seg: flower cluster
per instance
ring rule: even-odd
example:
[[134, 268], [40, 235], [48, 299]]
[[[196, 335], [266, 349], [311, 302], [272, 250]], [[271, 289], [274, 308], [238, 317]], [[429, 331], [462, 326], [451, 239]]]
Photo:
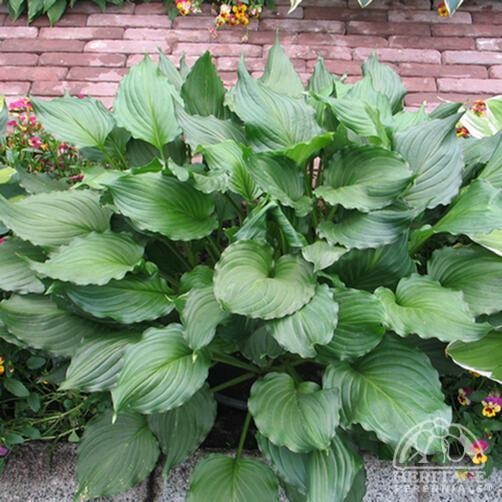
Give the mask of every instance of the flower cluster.
[[483, 405], [482, 412], [483, 416], [489, 418], [493, 418], [501, 412], [502, 408], [502, 397], [497, 396], [493, 395], [489, 395], [482, 400], [481, 403]]
[[476, 115], [481, 117], [482, 116], [486, 113], [487, 107], [485, 101], [481, 100], [476, 100], [471, 107], [471, 111]]
[[486, 463], [488, 461], [488, 457], [485, 453], [489, 447], [489, 443], [482, 439], [478, 439], [470, 445], [469, 452], [473, 463], [477, 465]]
[[238, 1], [234, 4], [231, 2], [227, 3], [223, 3], [219, 6], [219, 10], [215, 20], [216, 27], [220, 28], [226, 24], [232, 26], [236, 26], [240, 25], [244, 27], [248, 26], [251, 19], [259, 17], [262, 11], [262, 4], [252, 2], [248, 4]]
[[202, 0], [193, 0], [195, 1], [187, 0], [178, 0], [175, 5], [179, 15], [184, 16], [192, 13], [195, 14], [201, 12], [201, 6]]

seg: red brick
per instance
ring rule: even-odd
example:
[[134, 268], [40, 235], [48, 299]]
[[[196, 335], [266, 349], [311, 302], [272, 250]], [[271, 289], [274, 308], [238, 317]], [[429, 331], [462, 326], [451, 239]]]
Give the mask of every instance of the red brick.
[[391, 36], [389, 39], [389, 46], [394, 48], [406, 48], [429, 49], [444, 50], [449, 49], [466, 50], [475, 49], [475, 42], [473, 39], [465, 37], [429, 37]]
[[396, 49], [384, 48], [380, 49], [366, 48], [359, 48], [354, 50], [354, 59], [357, 60], [365, 59], [375, 51], [381, 61], [398, 62], [410, 62], [439, 64], [441, 61], [441, 55], [439, 51], [433, 50], [405, 49]]
[[333, 21], [319, 21], [313, 22], [309, 20], [272, 19], [265, 19], [260, 21], [259, 25], [261, 30], [272, 30], [300, 32], [318, 32], [344, 34], [345, 32], [345, 25], [343, 22]]
[[[133, 66], [141, 62], [144, 58], [144, 54], [136, 54], [129, 56], [127, 59], [126, 66], [129, 67]], [[159, 58], [158, 53], [156, 54], [149, 54], [149, 56], [154, 62], [158, 62]], [[178, 67], [178, 60], [174, 59], [171, 56], [170, 58]]]
[[[131, 40], [157, 40], [162, 41], [167, 39], [171, 35], [172, 37], [171, 31], [173, 30], [158, 28], [160, 29], [148, 28], [129, 28], [125, 30], [123, 38]], [[209, 39], [209, 33], [201, 33], [205, 38], [205, 40]]]
[[[240, 57], [227, 57], [224, 56], [216, 58], [215, 63], [219, 71], [236, 71], [240, 61]], [[249, 71], [263, 71], [265, 64], [265, 60], [262, 58], [246, 58], [245, 62], [246, 66]], [[305, 69], [305, 63], [303, 60], [299, 60], [303, 63], [303, 69]]]
[[73, 95], [84, 94], [86, 95], [99, 97], [104, 96], [115, 96], [117, 91], [118, 85], [116, 82], [103, 82], [95, 83], [76, 81], [62, 81], [58, 82], [48, 81], [37, 81], [32, 84], [31, 94], [45, 96], [58, 96], [63, 95], [65, 91]]
[[440, 79], [437, 81], [439, 90], [445, 92], [453, 92], [475, 94], [485, 93], [502, 94], [502, 79], [498, 80], [494, 79]]
[[[93, 2], [87, 1], [78, 1], [73, 8], [71, 8], [70, 12], [89, 14], [98, 13], [102, 12], [100, 8]], [[107, 12], [122, 12], [128, 14], [133, 14], [135, 6], [134, 3], [125, 1], [122, 5], [118, 6], [114, 6], [107, 2], [106, 9]]]
[[24, 39], [32, 38], [36, 38], [38, 34], [38, 28], [32, 27], [0, 27], [0, 38], [26, 38]]
[[[172, 23], [174, 28], [183, 30], [194, 29], [207, 30], [210, 28], [214, 28], [214, 15], [208, 16], [196, 15], [198, 16], [178, 16]], [[247, 29], [256, 29], [257, 22], [251, 22]], [[228, 30], [233, 29], [235, 32], [234, 28], [229, 27]]]
[[263, 53], [263, 47], [256, 45], [228, 45], [213, 43], [212, 44], [204, 43], [206, 44], [186, 43], [181, 42], [176, 44], [172, 52], [173, 55], [180, 55], [185, 54], [188, 56], [200, 56], [206, 51], [210, 51], [212, 55], [216, 57], [221, 56], [239, 56], [242, 54], [247, 57], [262, 57]]
[[461, 24], [471, 24], [472, 22], [471, 15], [466, 12], [457, 11], [453, 17], [442, 17], [438, 15], [436, 11], [427, 10], [427, 11], [410, 10], [406, 11], [402, 10], [391, 10], [389, 13], [389, 22], [398, 23], [416, 23]]
[[113, 53], [129, 53], [127, 54], [140, 53], [157, 52], [159, 47], [166, 52], [170, 49], [157, 41], [145, 41], [139, 42], [135, 40], [93, 40], [86, 43], [84, 48], [84, 52]]
[[39, 80], [58, 80], [64, 78], [67, 72], [67, 68], [57, 67], [42, 67], [20, 66], [2, 66], [0, 69], [0, 80], [34, 81]]
[[6, 65], [9, 66], [32, 66], [36, 65], [39, 57], [38, 55], [30, 53], [0, 53], [0, 66]]
[[407, 77], [403, 78], [403, 82], [408, 92], [428, 92], [437, 90], [435, 78], [425, 77]]
[[354, 48], [361, 47], [372, 47], [376, 48], [388, 46], [388, 42], [384, 37], [357, 35], [339, 35], [316, 33], [300, 33], [297, 42], [300, 45], [324, 45], [348, 47]]
[[[481, 51], [502, 51], [502, 38], [479, 38], [476, 42], [476, 48]], [[501, 33], [502, 35], [502, 28]]]
[[458, 78], [488, 78], [487, 68], [483, 66], [465, 65], [437, 65], [413, 63], [401, 63], [398, 70], [400, 75], [405, 76], [443, 77]]
[[[257, 44], [258, 45], [273, 44], [276, 38], [276, 32], [268, 31], [253, 31], [246, 34], [244, 40], [240, 34], [240, 42], [245, 43]], [[300, 33], [295, 33], [291, 32], [287, 33], [280, 33], [280, 40], [282, 45], [297, 43], [300, 35]], [[218, 42], [228, 42], [232, 44], [231, 35], [238, 35], [237, 30], [228, 30], [226, 31], [220, 31], [216, 40]]]
[[444, 101], [459, 102], [472, 102], [474, 97], [478, 99], [484, 99], [490, 97], [490, 94], [482, 94], [475, 96], [469, 94], [447, 93], [437, 92], [439, 93], [409, 93], [405, 98], [405, 104], [408, 106], [413, 106], [420, 105], [425, 102], [428, 103], [440, 103]]
[[164, 4], [160, 2], [152, 2], [150, 3], [137, 4], [135, 7], [134, 14], [137, 15], [166, 14], [166, 8]]
[[[86, 25], [87, 19], [87, 14], [71, 14], [69, 9], [64, 15], [57, 23], [57, 27], [82, 27]], [[46, 27], [51, 25], [47, 17], [40, 17], [32, 23], [33, 26]]]
[[408, 35], [429, 36], [431, 33], [431, 28], [429, 24], [421, 23], [402, 23], [404, 24], [386, 23], [363, 22], [357, 21], [351, 21], [347, 23], [347, 34], [374, 35], [379, 35], [383, 36], [390, 35]]
[[[498, 0], [468, 0], [462, 5], [461, 9], [463, 10], [475, 12], [485, 12], [485, 14], [490, 15], [494, 11], [502, 11], [502, 3]], [[438, 2], [442, 0], [434, 0]]]
[[0, 25], [3, 24], [4, 24], [4, 22], [7, 17], [6, 15], [2, 14], [0, 14]]
[[502, 24], [502, 13], [487, 12], [485, 13], [475, 13], [471, 16], [473, 16], [473, 22], [476, 23], [485, 23], [498, 24]]
[[137, 15], [115, 14], [101, 14], [93, 14], [88, 17], [87, 26], [100, 26], [111, 27], [115, 26], [124, 27], [163, 28], [171, 28], [172, 23], [167, 15]]
[[[344, 60], [348, 61], [352, 60], [351, 51], [350, 49], [342, 47], [325, 46], [321, 45], [316, 46], [312, 45], [285, 45], [284, 48], [285, 53], [291, 58], [308, 59], [317, 59], [319, 55], [326, 59], [328, 57], [339, 60]], [[271, 46], [265, 46], [264, 50], [268, 51]]]
[[[325, 59], [324, 63], [327, 69], [332, 73], [339, 75], [347, 74], [348, 75], [355, 75], [360, 76], [362, 73], [361, 64], [359, 63], [347, 61], [341, 61], [330, 59]], [[307, 63], [307, 70], [311, 72], [316, 64], [316, 60], [308, 60]]]
[[499, 36], [501, 32], [500, 28], [496, 26], [486, 24], [462, 25], [448, 25], [434, 25], [431, 27], [433, 36], [437, 37], [446, 36], [465, 36], [482, 37]]
[[[369, 10], [374, 10], [383, 9], [388, 10], [393, 8], [406, 9], [423, 9], [425, 0], [377, 0], [365, 8]], [[357, 0], [348, 0], [348, 6], [352, 8], [361, 8]]]
[[126, 60], [126, 56], [122, 54], [107, 54], [57, 53], [45, 53], [40, 56], [40, 65], [71, 66], [82, 65], [97, 67], [119, 67], [124, 66]]
[[28, 95], [31, 83], [27, 82], [18, 82], [10, 81], [8, 82], [0, 82], [0, 94], [7, 96], [23, 96]]
[[55, 27], [41, 28], [39, 38], [44, 39], [66, 39], [73, 40], [75, 39], [86, 40], [98, 38], [115, 39], [121, 39], [124, 32], [124, 28], [102, 28], [80, 27]]
[[0, 43], [0, 52], [34, 52], [38, 53], [47, 52], [78, 52], [82, 50], [85, 42], [72, 40], [42, 40], [38, 39], [35, 44], [33, 39], [11, 38]]
[[[304, 7], [347, 7], [347, 0], [303, 0], [301, 4]], [[280, 2], [275, 2], [278, 3]]]
[[74, 67], [69, 70], [66, 80], [94, 81], [95, 82], [120, 82], [127, 72], [127, 68], [121, 68], [107, 69], [92, 67]]
[[362, 9], [353, 9], [330, 7], [308, 7], [304, 9], [304, 19], [315, 20], [325, 20], [348, 21], [354, 20], [360, 21], [387, 22], [387, 11], [370, 11]]
[[304, 9], [301, 7], [297, 7], [293, 12], [289, 13], [290, 5], [277, 5], [277, 7], [274, 11], [267, 8], [263, 9], [263, 10], [260, 16], [261, 19], [272, 18], [279, 18], [300, 19], [304, 19]]
[[502, 64], [502, 53], [474, 51], [445, 51], [442, 56], [443, 58], [443, 63], [448, 64], [474, 64], [481, 65], [485, 64], [487, 65]]
[[498, 79], [502, 79], [502, 65], [497, 65], [499, 66], [491, 66], [489, 69], [489, 77], [492, 78]]

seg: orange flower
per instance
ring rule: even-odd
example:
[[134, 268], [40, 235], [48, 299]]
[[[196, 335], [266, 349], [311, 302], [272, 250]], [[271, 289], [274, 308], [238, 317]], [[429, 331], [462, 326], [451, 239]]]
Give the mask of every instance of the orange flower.
[[465, 126], [458, 126], [456, 129], [456, 133], [457, 137], [461, 137], [465, 138], [470, 136], [470, 134], [468, 130]]
[[449, 12], [446, 6], [445, 2], [441, 2], [438, 6], [438, 9], [437, 9], [439, 17], [447, 17], [449, 16]]
[[486, 112], [487, 106], [486, 108], [486, 103], [482, 100], [476, 100], [471, 107], [471, 111], [478, 116], [482, 116]]
[[2, 376], [5, 372], [5, 368], [4, 363], [5, 361], [3, 357], [1, 355], [0, 358], [0, 376]]

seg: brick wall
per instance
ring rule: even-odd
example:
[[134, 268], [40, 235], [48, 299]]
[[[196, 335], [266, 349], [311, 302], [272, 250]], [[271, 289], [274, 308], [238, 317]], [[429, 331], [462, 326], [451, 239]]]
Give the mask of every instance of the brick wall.
[[209, 32], [214, 20], [208, 9], [202, 15], [168, 20], [160, 3], [138, 4], [127, 3], [123, 8], [110, 8], [103, 15], [94, 4], [79, 3], [65, 15], [56, 27], [50, 27], [46, 19], [37, 20], [30, 27], [23, 19], [13, 22], [7, 17], [5, 7], [0, 6], [0, 93], [10, 98], [28, 94], [47, 97], [60, 95], [66, 90], [73, 94], [86, 94], [101, 98], [107, 105], [111, 105], [119, 82], [129, 66], [140, 60], [145, 53], [155, 54], [159, 46], [176, 62], [185, 53], [189, 63], [206, 50], [210, 50], [225, 82], [232, 84], [241, 52], [245, 55], [248, 67], [257, 76], [262, 71], [266, 54], [278, 29], [283, 45], [300, 73], [306, 80], [319, 54], [323, 56], [329, 69], [338, 74], [346, 73], [352, 81], [360, 76], [360, 64], [372, 51], [376, 51], [381, 60], [392, 65], [401, 74], [408, 89], [407, 105], [414, 107], [424, 101], [436, 104], [441, 98], [465, 101], [502, 93], [502, 0], [466, 0], [460, 11], [451, 18], [440, 18], [435, 11], [435, 0], [376, 0], [370, 8], [363, 10], [358, 7], [356, 0], [304, 0], [301, 7], [287, 17], [287, 5], [280, 5], [277, 13], [265, 12], [260, 20], [252, 22], [246, 36], [241, 29], [230, 28], [222, 30], [215, 36]]

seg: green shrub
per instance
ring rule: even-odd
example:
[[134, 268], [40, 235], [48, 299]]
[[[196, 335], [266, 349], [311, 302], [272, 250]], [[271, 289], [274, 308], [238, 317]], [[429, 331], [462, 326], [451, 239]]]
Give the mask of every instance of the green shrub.
[[[413, 427], [432, 422], [436, 428], [413, 435], [410, 447], [444, 461], [447, 453], [438, 433], [447, 431], [453, 415], [444, 400], [437, 368], [455, 366], [443, 356], [445, 349], [455, 362], [500, 382], [502, 287], [502, 148], [499, 135], [489, 140], [462, 140], [455, 135], [459, 105], [443, 105], [432, 113], [403, 111], [405, 89], [396, 73], [372, 57], [363, 65], [364, 78], [353, 86], [330, 74], [320, 59], [306, 89], [278, 44], [272, 47], [263, 77], [255, 81], [241, 61], [237, 84], [227, 93], [207, 52], [191, 67], [176, 69], [162, 53], [158, 66], [147, 57], [121, 81], [113, 113], [95, 99], [57, 98], [49, 102], [33, 99], [33, 106], [44, 127], [59, 140], [71, 143], [91, 158], [113, 160], [115, 168], [87, 167], [82, 183], [63, 190], [30, 191], [14, 198], [0, 197], [0, 218], [11, 233], [0, 257], [13, 263], [0, 276], [7, 297], [0, 305], [0, 316], [7, 337], [71, 361], [61, 388], [98, 393], [111, 408], [88, 425], [78, 451], [78, 498], [115, 494], [146, 478], [163, 450], [165, 473], [192, 453], [209, 433], [217, 414], [214, 395], [236, 386], [249, 408], [233, 458], [217, 453], [204, 458], [193, 473], [187, 500], [277, 501], [280, 482], [291, 500], [333, 501], [360, 500], [364, 493], [364, 468], [358, 449], [379, 440], [391, 452]], [[250, 428], [255, 428], [258, 447], [271, 465], [241, 455]]]

